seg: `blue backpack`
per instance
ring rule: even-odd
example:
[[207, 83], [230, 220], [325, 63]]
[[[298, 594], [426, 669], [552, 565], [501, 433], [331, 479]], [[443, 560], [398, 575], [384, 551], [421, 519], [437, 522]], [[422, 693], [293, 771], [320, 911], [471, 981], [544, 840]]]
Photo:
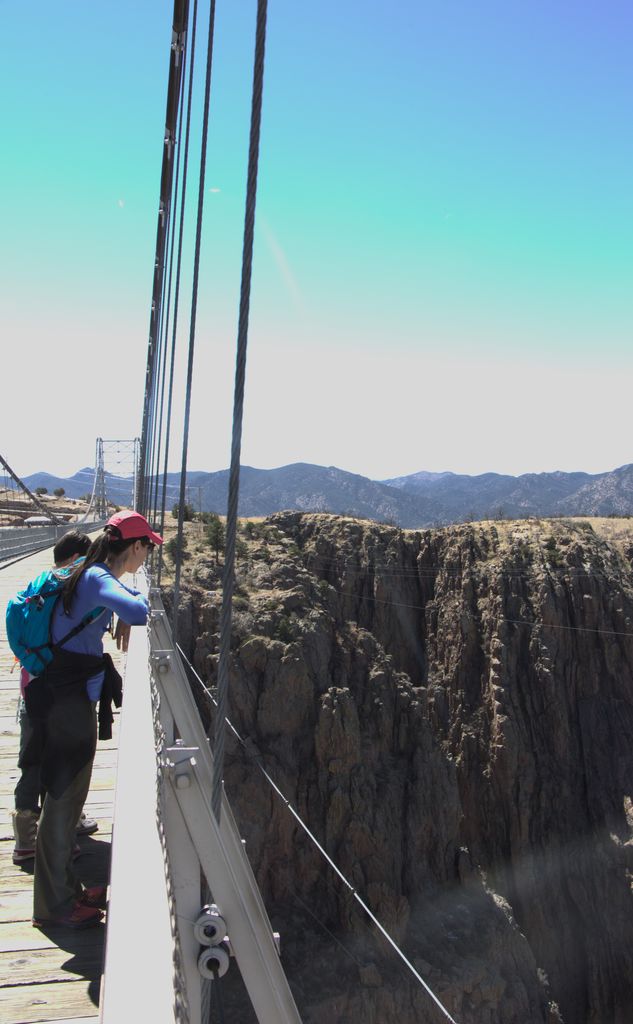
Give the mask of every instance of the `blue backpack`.
[[62, 592], [63, 585], [77, 566], [71, 566], [44, 571], [7, 603], [6, 624], [7, 638], [12, 651], [25, 669], [33, 676], [41, 674], [53, 658], [54, 647], [60, 647], [83, 629], [103, 612], [104, 608], [98, 608], [91, 612], [61, 640], [53, 644], [51, 634], [52, 613]]

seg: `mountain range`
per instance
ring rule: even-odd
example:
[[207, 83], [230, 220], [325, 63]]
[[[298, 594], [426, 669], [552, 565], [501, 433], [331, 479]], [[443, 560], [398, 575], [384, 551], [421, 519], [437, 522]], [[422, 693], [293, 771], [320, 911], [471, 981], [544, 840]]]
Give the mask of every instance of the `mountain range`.
[[[284, 510], [328, 512], [392, 523], [405, 528], [445, 525], [470, 519], [519, 518], [538, 516], [611, 515], [633, 515], [633, 463], [600, 474], [553, 472], [515, 476], [490, 473], [473, 476], [449, 472], [433, 473], [422, 471], [406, 476], [377, 481], [333, 467], [297, 463], [269, 470], [243, 466], [241, 472], [239, 512], [241, 516], [263, 516]], [[187, 476], [187, 500], [198, 510], [226, 512], [229, 471], [216, 472], [190, 471]], [[28, 488], [45, 487], [51, 492], [61, 486], [69, 497], [80, 497], [90, 491], [94, 470], [86, 467], [67, 479], [42, 472], [25, 478]], [[132, 496], [132, 478], [106, 474], [108, 497], [115, 504], [130, 505]], [[174, 506], [179, 492], [179, 473], [171, 473], [167, 475], [168, 511]]]

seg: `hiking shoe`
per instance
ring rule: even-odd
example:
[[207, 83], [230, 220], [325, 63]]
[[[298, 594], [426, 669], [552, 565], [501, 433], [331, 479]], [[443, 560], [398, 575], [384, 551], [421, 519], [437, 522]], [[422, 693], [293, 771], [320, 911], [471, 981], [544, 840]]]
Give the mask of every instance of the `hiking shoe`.
[[11, 814], [15, 843], [12, 858], [14, 864], [20, 864], [31, 859], [35, 856], [35, 847], [37, 832], [38, 814], [31, 810], [14, 810]]
[[12, 860], [14, 864], [19, 865], [35, 858], [35, 848], [33, 847], [26, 848], [15, 846], [12, 855]]
[[91, 834], [98, 830], [98, 822], [94, 819], [88, 818], [82, 810], [76, 829], [76, 834], [80, 836]]
[[107, 902], [107, 886], [96, 886], [88, 887], [83, 890], [82, 895], [78, 897], [78, 901], [82, 906], [94, 908], [100, 908], [105, 909]]
[[[12, 860], [14, 864], [19, 865], [35, 858], [35, 847], [24, 848], [16, 846], [13, 851]], [[81, 855], [81, 849], [78, 843], [74, 843], [72, 851], [72, 859], [75, 860]]]
[[84, 929], [98, 925], [102, 920], [104, 916], [101, 910], [84, 905], [77, 900], [66, 913], [50, 918], [32, 918], [32, 925], [37, 928], [44, 929], [54, 927], [64, 927], [72, 929]]

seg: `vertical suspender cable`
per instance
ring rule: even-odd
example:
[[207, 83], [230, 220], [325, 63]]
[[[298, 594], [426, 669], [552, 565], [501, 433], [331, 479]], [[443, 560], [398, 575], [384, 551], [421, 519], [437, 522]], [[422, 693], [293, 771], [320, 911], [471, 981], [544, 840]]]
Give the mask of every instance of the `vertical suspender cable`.
[[[167, 478], [170, 438], [175, 360], [175, 352], [178, 321], [179, 304], [185, 205], [186, 201], [191, 116], [197, 21], [198, 0], [194, 0], [192, 32], [190, 52], [191, 56], [190, 60], [183, 169], [176, 275], [174, 294], [174, 315], [173, 319], [168, 397], [161, 508], [159, 533], [163, 534], [165, 517]], [[163, 552], [162, 545], [159, 550], [158, 571], [158, 583], [160, 586]]]
[[146, 374], [146, 386], [145, 403], [141, 443], [142, 455], [142, 496], [143, 512], [148, 513], [153, 435], [156, 392], [156, 382], [157, 364], [160, 339], [160, 313], [164, 275], [163, 271], [164, 235], [164, 208], [161, 200], [159, 211], [157, 233], [157, 251], [155, 259], [154, 274], [155, 281], [150, 320], [150, 334], [148, 348], [148, 362]]
[[225, 722], [228, 698], [228, 664], [229, 660], [237, 519], [242, 428], [250, 298], [254, 230], [265, 49], [267, 0], [258, 0], [247, 184], [236, 364], [231, 454], [222, 603], [220, 626], [220, 644], [218, 686], [218, 708], [215, 720], [214, 767], [212, 794], [212, 810], [218, 823], [220, 822], [225, 743]]
[[179, 100], [181, 92], [180, 83], [181, 73], [180, 46], [186, 32], [189, 6], [189, 0], [174, 0], [172, 36], [166, 108], [164, 143], [160, 187], [160, 200], [157, 224], [153, 286], [143, 408], [143, 415], [140, 448], [140, 460], [139, 503], [141, 512], [146, 510], [149, 497], [147, 475], [150, 458], [149, 445], [154, 423], [156, 388], [157, 356], [159, 341], [159, 328], [161, 316], [166, 240], [166, 229], [172, 192], [174, 139]]
[[144, 394], [141, 433], [139, 449], [139, 467], [138, 496], [137, 507], [140, 512], [145, 512], [145, 496], [146, 486], [145, 482], [146, 470], [145, 465], [146, 457], [150, 391], [151, 387], [151, 363], [153, 356], [153, 340], [150, 332], [148, 344], [147, 362], [145, 373]]
[[[183, 46], [182, 59], [181, 90], [179, 104], [178, 138], [176, 145], [176, 166], [175, 170], [173, 200], [170, 205], [170, 236], [167, 293], [167, 302], [165, 319], [161, 331], [161, 342], [163, 350], [163, 361], [161, 377], [159, 406], [160, 412], [157, 451], [155, 463], [155, 476], [153, 506], [156, 517], [158, 506], [159, 482], [164, 419], [165, 387], [167, 372], [167, 340], [169, 332], [172, 296], [172, 282], [176, 228], [176, 218], [178, 203], [180, 160], [180, 148], [184, 108], [183, 98], [185, 89], [187, 48]], [[161, 531], [163, 525], [161, 521]]]
[[[157, 511], [158, 497], [158, 469], [162, 444], [163, 418], [163, 409], [167, 356], [166, 334], [169, 311], [170, 284], [167, 283], [166, 291], [167, 297], [167, 310], [164, 301], [162, 308], [160, 334], [160, 342], [155, 404], [156, 408], [157, 430], [155, 422], [154, 431], [155, 436], [152, 448], [152, 455], [149, 478], [150, 486], [150, 493], [149, 508], [151, 509], [152, 521], [154, 525]], [[168, 247], [173, 254], [173, 226], [171, 222], [168, 229]], [[171, 276], [170, 271], [171, 265], [170, 260], [165, 266], [165, 281], [169, 283]]]
[[151, 511], [152, 520], [155, 516], [157, 468], [160, 455], [162, 419], [161, 391], [164, 386], [164, 381], [166, 365], [166, 343], [165, 338], [167, 307], [164, 295], [168, 295], [169, 263], [167, 252], [171, 247], [171, 240], [173, 236], [173, 214], [172, 203], [170, 198], [168, 220], [165, 243], [166, 256], [163, 271], [163, 280], [161, 296], [161, 312], [159, 334], [159, 342], [157, 356], [157, 369], [154, 390], [154, 398], [151, 443], [151, 457], [149, 471], [149, 498], [148, 507]]
[[[164, 379], [165, 355], [165, 316], [166, 312], [164, 298], [168, 272], [168, 261], [164, 260], [163, 277], [161, 289], [161, 308], [157, 352], [157, 362], [152, 400], [151, 430], [149, 436], [148, 513], [152, 519], [155, 514], [155, 480], [157, 473], [157, 461], [159, 456], [160, 436], [157, 426], [161, 418], [160, 395], [161, 380]], [[172, 230], [171, 200], [165, 237], [165, 251], [169, 247]]]
[[185, 408], [183, 426], [183, 439], [178, 518], [177, 546], [178, 554], [175, 569], [172, 629], [176, 640], [178, 633], [178, 611], [180, 588], [181, 560], [183, 533], [188, 444], [195, 337], [202, 224], [203, 218], [207, 144], [215, 14], [215, 0], [211, 0], [210, 4], [202, 133], [197, 217], [194, 259], [187, 376], [185, 398]]
[[151, 465], [153, 450], [156, 397], [156, 383], [160, 346], [160, 313], [156, 319], [156, 334], [153, 339], [153, 349], [152, 366], [150, 382], [150, 388], [145, 465], [145, 515], [150, 516], [151, 486]]

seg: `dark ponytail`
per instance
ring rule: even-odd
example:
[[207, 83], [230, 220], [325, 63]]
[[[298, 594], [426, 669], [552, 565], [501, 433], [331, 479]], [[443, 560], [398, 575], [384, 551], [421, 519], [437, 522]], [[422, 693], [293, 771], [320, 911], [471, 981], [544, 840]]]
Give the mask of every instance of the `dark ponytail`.
[[116, 526], [106, 525], [104, 532], [93, 541], [82, 564], [70, 575], [63, 588], [63, 607], [66, 614], [70, 612], [72, 602], [79, 580], [86, 569], [97, 563], [107, 563], [109, 556], [117, 556], [123, 554], [127, 548], [140, 538], [123, 539], [119, 530]]

